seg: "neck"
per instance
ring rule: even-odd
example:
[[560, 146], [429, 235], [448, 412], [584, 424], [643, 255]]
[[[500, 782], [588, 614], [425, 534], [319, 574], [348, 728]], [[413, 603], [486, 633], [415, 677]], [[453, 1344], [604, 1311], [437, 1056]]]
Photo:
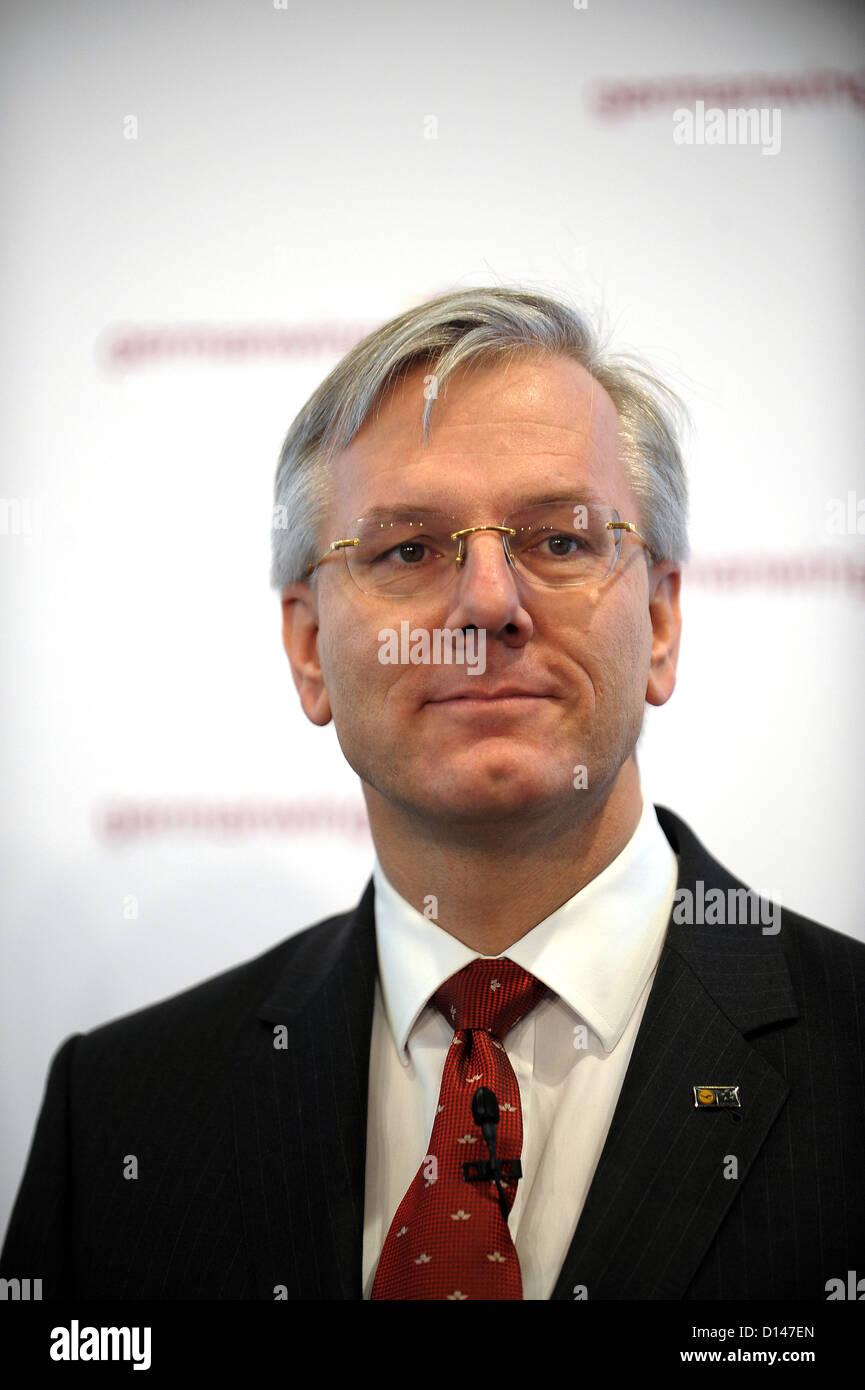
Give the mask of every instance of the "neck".
[[617, 857], [633, 835], [641, 816], [642, 798], [635, 760], [631, 757], [621, 770], [612, 788], [600, 803], [585, 807], [582, 818], [559, 821], [556, 813], [547, 818], [518, 817], [512, 822], [443, 825], [394, 805], [364, 783], [364, 789], [374, 843], [384, 875], [403, 898], [473, 950], [485, 955], [500, 955], [604, 870]]

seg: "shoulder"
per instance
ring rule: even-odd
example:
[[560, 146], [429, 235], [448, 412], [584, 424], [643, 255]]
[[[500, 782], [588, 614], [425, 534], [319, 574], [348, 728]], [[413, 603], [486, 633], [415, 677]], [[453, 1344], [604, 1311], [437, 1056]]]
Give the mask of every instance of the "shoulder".
[[779, 917], [780, 926], [779, 939], [791, 976], [802, 991], [812, 994], [819, 991], [826, 999], [827, 1005], [847, 1003], [856, 1014], [860, 1012], [860, 1001], [865, 993], [865, 942], [852, 937], [781, 907]]
[[164, 999], [100, 1025], [75, 1038], [76, 1061], [91, 1063], [99, 1059], [130, 1060], [144, 1048], [156, 1058], [161, 1056], [175, 1064], [178, 1056], [208, 1052], [217, 1066], [233, 1053], [239, 1039], [278, 980], [296, 968], [301, 971], [329, 957], [341, 942], [354, 914], [348, 911], [313, 924], [261, 954]]
[[[824, 988], [830, 975], [835, 988], [865, 988], [865, 942], [802, 915], [782, 904], [761, 900], [766, 908], [759, 935], [767, 951], [777, 948], [782, 952], [792, 977], [803, 987]], [[758, 895], [710, 853], [687, 823], [666, 807], [656, 806], [658, 819], [668, 840], [679, 859], [679, 891], [701, 881], [728, 894], [749, 894], [756, 899]]]
[[786, 1120], [804, 1134], [808, 1126], [832, 1127], [843, 1110], [844, 1124], [863, 1136], [862, 1073], [865, 1062], [865, 944], [782, 905], [762, 898], [709, 853], [687, 824], [664, 807], [657, 807], [658, 820], [678, 859], [677, 886], [663, 953], [668, 966], [664, 988], [669, 992], [681, 978], [689, 981], [694, 1018], [708, 1019], [723, 1016], [792, 1090]]

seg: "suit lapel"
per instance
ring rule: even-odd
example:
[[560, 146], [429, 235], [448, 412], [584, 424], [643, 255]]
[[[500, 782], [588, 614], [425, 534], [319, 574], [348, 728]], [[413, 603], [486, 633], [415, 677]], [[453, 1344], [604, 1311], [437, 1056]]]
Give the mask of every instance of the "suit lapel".
[[321, 925], [287, 942], [288, 962], [274, 988], [260, 1007], [254, 1033], [244, 1045], [232, 1076], [236, 1151], [245, 1233], [253, 1274], [252, 1297], [300, 1299], [360, 1299], [369, 1054], [376, 973], [373, 888], [370, 882], [356, 911]]
[[[553, 1299], [682, 1299], [789, 1093], [787, 1083], [747, 1040], [746, 1033], [796, 1016], [789, 978], [777, 938], [763, 934], [761, 925], [677, 925], [674, 913], [613, 1122], [578, 1227], [553, 1294]], [[739, 889], [743, 886], [714, 861], [682, 822], [659, 807], [659, 819], [679, 858], [678, 887], [697, 895], [703, 888]], [[739, 1085], [741, 1109], [696, 1110], [692, 1088], [703, 1085]]]

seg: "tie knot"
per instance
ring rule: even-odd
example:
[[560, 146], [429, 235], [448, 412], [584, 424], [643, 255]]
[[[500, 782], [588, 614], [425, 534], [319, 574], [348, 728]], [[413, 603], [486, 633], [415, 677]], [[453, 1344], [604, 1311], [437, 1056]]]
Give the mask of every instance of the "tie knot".
[[546, 992], [546, 986], [532, 975], [507, 958], [476, 960], [448, 979], [433, 996], [433, 1002], [456, 1031], [465, 1029], [484, 1030], [501, 1039], [526, 1014], [537, 1004]]

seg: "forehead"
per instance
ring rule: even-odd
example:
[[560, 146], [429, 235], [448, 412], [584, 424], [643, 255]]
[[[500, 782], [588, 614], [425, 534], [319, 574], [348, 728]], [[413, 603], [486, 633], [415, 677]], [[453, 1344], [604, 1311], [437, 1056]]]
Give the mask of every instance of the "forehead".
[[348, 447], [333, 458], [331, 515], [347, 521], [361, 516], [371, 507], [410, 503], [438, 505], [447, 510], [478, 506], [497, 512], [566, 489], [634, 510], [634, 498], [620, 457], [617, 409], [603, 387], [577, 362], [567, 358], [525, 354], [504, 363], [470, 363], [453, 373], [434, 402], [427, 445], [422, 440], [422, 417], [427, 395], [436, 388], [429, 363], [412, 367], [381, 401]]

